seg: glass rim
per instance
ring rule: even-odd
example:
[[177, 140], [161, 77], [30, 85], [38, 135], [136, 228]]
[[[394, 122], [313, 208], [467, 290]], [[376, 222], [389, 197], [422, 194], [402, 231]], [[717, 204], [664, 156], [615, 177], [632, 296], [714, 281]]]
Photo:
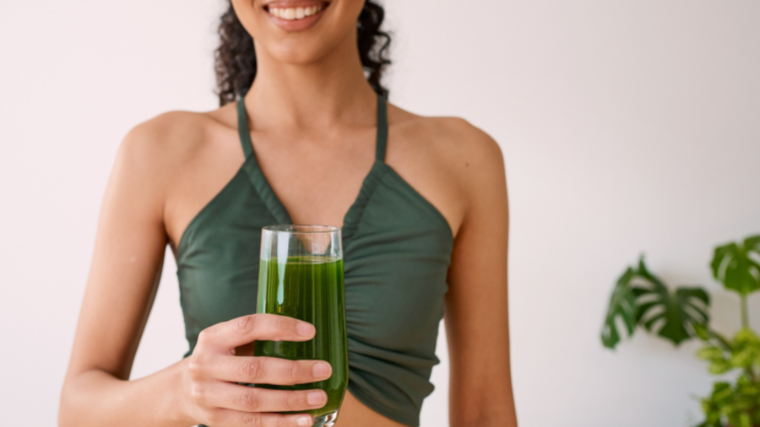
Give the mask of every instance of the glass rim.
[[279, 224], [277, 225], [271, 225], [262, 227], [262, 231], [274, 233], [303, 234], [328, 234], [342, 231], [340, 227], [323, 225], [305, 224]]

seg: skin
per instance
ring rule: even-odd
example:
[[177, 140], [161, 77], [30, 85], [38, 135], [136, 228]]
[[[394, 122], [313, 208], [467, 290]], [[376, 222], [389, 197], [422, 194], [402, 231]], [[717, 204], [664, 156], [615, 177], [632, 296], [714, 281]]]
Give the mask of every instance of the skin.
[[[251, 357], [249, 343], [257, 339], [298, 341], [313, 338], [312, 325], [279, 316], [257, 314], [221, 323], [204, 330], [192, 355], [138, 381], [129, 379], [131, 367], [156, 292], [166, 245], [176, 252], [177, 243], [191, 220], [233, 177], [244, 161], [238, 138], [235, 107], [231, 104], [205, 113], [169, 112], [136, 126], [122, 142], [104, 198], [92, 264], [59, 410], [59, 426], [189, 426], [201, 423], [219, 427], [312, 425], [309, 415], [280, 415], [273, 411], [297, 411], [323, 406], [327, 399], [322, 391], [282, 391], [247, 388], [234, 382], [289, 384], [313, 382], [330, 376], [330, 364], [314, 361], [293, 361]], [[262, 170], [295, 223], [340, 225], [374, 160], [376, 97], [363, 75], [356, 44], [355, 22], [362, 7], [362, 0], [333, 0], [318, 21], [306, 30], [285, 31], [273, 24], [261, 1], [232, 0], [241, 21], [254, 38], [259, 68], [255, 82], [246, 97], [255, 150]], [[442, 213], [456, 236], [445, 304], [445, 320], [450, 356], [450, 423], [457, 426], [500, 427], [517, 425], [511, 384], [507, 308], [507, 268], [508, 208], [503, 157], [497, 144], [485, 133], [459, 118], [421, 117], [389, 104], [389, 138], [386, 162]], [[376, 413], [347, 393], [336, 427], [399, 427], [398, 423]]]

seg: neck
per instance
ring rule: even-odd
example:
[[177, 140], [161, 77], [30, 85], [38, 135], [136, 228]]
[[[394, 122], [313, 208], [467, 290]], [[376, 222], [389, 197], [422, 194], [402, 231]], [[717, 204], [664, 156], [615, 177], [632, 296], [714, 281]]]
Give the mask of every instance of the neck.
[[256, 45], [257, 63], [257, 73], [253, 84], [245, 99], [246, 105], [253, 122], [258, 129], [274, 128], [284, 126], [308, 129], [329, 127], [339, 123], [357, 125], [375, 124], [374, 111], [376, 103], [376, 95], [365, 78], [358, 51], [355, 32], [345, 38], [337, 47], [319, 60], [305, 64], [291, 64], [280, 61], [268, 54], [263, 47]]

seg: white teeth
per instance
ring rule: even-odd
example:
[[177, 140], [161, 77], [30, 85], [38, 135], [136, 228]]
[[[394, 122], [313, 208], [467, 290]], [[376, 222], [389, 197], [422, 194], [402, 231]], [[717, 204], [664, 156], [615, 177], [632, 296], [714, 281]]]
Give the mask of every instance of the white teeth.
[[313, 6], [292, 8], [280, 8], [270, 7], [268, 12], [273, 15], [282, 19], [291, 20], [295, 20], [314, 15], [321, 11], [323, 8], [322, 4]]

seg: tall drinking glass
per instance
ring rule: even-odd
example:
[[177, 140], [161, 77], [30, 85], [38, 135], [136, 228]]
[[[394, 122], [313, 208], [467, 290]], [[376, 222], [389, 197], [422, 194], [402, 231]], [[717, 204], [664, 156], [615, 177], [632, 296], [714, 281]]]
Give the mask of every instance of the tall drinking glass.
[[340, 229], [336, 227], [307, 225], [274, 225], [263, 228], [261, 245], [260, 268], [257, 308], [257, 313], [269, 313], [293, 317], [314, 324], [316, 331], [315, 338], [307, 342], [259, 341], [255, 343], [255, 355], [298, 360], [307, 359], [328, 361], [332, 367], [332, 375], [328, 380], [291, 386], [255, 385], [259, 387], [286, 390], [322, 389], [327, 393], [328, 401], [324, 407], [307, 412], [315, 417], [315, 426], [333, 426], [348, 383], [348, 368], [343, 261]]

